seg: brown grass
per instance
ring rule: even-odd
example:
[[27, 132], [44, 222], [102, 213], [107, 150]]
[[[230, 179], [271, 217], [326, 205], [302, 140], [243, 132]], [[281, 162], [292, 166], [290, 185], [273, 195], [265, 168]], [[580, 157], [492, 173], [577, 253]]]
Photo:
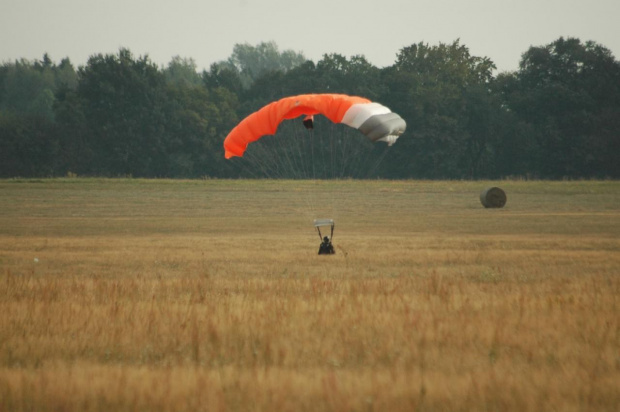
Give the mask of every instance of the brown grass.
[[[618, 411], [620, 400], [620, 182], [499, 182], [510, 199], [504, 209], [483, 209], [478, 198], [481, 189], [498, 182], [371, 182], [183, 181], [67, 179], [34, 181], [0, 180], [0, 411]], [[312, 218], [336, 219], [336, 256], [316, 256], [319, 240], [312, 226]]]

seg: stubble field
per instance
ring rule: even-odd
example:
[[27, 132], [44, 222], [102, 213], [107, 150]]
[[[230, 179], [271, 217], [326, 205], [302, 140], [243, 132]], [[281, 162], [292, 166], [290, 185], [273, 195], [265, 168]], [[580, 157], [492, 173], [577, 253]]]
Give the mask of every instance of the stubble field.
[[[190, 181], [119, 179], [55, 179], [51, 180], [0, 180], [0, 411], [616, 411], [620, 409], [620, 181], [571, 182], [283, 181]], [[317, 256], [319, 239], [312, 225], [313, 218], [335, 218], [335, 256]], [[504, 209], [483, 209], [477, 196], [484, 188], [498, 184], [509, 196]]]

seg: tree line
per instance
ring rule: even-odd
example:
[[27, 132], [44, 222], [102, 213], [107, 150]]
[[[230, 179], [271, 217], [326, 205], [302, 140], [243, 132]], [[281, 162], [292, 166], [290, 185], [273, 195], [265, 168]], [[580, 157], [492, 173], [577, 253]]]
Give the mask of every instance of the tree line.
[[251, 171], [242, 159], [224, 160], [222, 144], [226, 135], [242, 118], [269, 102], [285, 96], [306, 93], [343, 93], [363, 96], [386, 105], [406, 119], [408, 130], [392, 148], [377, 147], [367, 161], [383, 160], [372, 170], [377, 177], [396, 179], [414, 178], [451, 179], [522, 177], [537, 178], [620, 178], [620, 64], [607, 48], [594, 42], [562, 37], [547, 45], [530, 48], [522, 54], [518, 71], [494, 74], [495, 66], [490, 58], [473, 56], [459, 40], [446, 44], [431, 45], [420, 42], [400, 50], [393, 65], [382, 68], [371, 65], [363, 55], [348, 57], [329, 53], [315, 63], [296, 51], [280, 51], [274, 42], [236, 45], [228, 59], [199, 72], [193, 59], [174, 57], [166, 67], [159, 67], [146, 56], [135, 56], [126, 48], [115, 54], [95, 54], [77, 70], [67, 57], [56, 64], [47, 54], [39, 61], [21, 60], [0, 65], [0, 177], [111, 176], [193, 178], [202, 177], [225, 178], [247, 177]]

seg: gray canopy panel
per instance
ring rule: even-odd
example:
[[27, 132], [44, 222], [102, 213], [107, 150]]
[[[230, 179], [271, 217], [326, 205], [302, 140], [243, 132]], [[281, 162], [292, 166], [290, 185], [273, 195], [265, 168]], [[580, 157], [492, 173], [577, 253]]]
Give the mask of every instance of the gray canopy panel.
[[374, 115], [368, 118], [358, 129], [369, 138], [373, 142], [389, 136], [399, 136], [406, 130], [406, 122], [396, 113], [391, 112], [389, 113]]

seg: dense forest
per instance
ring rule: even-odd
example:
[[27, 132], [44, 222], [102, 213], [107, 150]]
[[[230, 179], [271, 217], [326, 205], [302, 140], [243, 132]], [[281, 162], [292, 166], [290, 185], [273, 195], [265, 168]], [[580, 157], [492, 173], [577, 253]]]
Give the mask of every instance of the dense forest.
[[[341, 93], [359, 95], [384, 104], [407, 120], [407, 132], [390, 148], [380, 142], [363, 152], [341, 149], [357, 158], [358, 167], [346, 169], [336, 177], [376, 177], [390, 179], [466, 179], [514, 177], [556, 179], [569, 178], [620, 178], [620, 64], [605, 46], [572, 38], [561, 38], [545, 46], [533, 47], [522, 53], [518, 71], [495, 74], [495, 65], [489, 57], [475, 57], [457, 40], [450, 44], [413, 44], [400, 50], [393, 65], [382, 68], [375, 67], [362, 56], [345, 57], [338, 54], [326, 54], [316, 63], [296, 52], [279, 50], [276, 43], [236, 44], [229, 59], [215, 64], [200, 73], [191, 58], [174, 57], [166, 67], [159, 67], [146, 56], [135, 57], [130, 50], [120, 49], [117, 54], [93, 54], [85, 65], [76, 68], [67, 57], [56, 63], [47, 54], [39, 61], [21, 60], [0, 65], [0, 177], [109, 176], [203, 178], [270, 177], [266, 170], [243, 158], [224, 160], [222, 142], [230, 130], [248, 114], [281, 97], [304, 93]], [[315, 127], [316, 142], [329, 142], [330, 148], [342, 143], [340, 126], [325, 121]], [[302, 122], [295, 122], [277, 134], [296, 134]], [[264, 159], [281, 155], [268, 152], [268, 144], [257, 157]], [[294, 177], [298, 175], [283, 173], [281, 177]]]

